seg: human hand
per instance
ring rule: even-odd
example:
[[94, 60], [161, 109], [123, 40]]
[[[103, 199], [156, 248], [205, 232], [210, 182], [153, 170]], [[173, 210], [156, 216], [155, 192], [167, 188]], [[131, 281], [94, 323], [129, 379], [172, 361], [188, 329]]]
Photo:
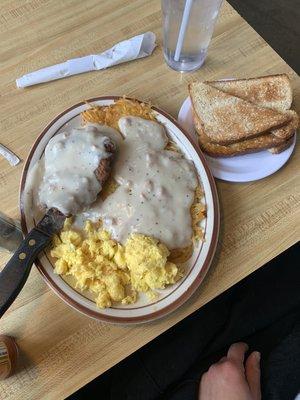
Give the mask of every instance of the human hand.
[[260, 352], [252, 352], [248, 357], [244, 366], [244, 359], [245, 353], [248, 349], [247, 343], [233, 343], [228, 350], [227, 356], [222, 358], [218, 363], [212, 365], [207, 372], [203, 374], [200, 382], [199, 393], [199, 400], [261, 400], [260, 377]]

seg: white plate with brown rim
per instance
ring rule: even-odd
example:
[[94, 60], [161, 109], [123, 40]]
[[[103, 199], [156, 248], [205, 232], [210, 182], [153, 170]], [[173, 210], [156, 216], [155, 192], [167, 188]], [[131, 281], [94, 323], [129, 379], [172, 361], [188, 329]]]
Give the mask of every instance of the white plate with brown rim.
[[[203, 222], [204, 240], [194, 247], [193, 255], [185, 264], [185, 275], [180, 281], [159, 292], [159, 297], [154, 301], [149, 303], [146, 296], [141, 295], [136, 303], [129, 305], [114, 304], [111, 308], [99, 309], [90, 294], [75, 289], [71, 279], [54, 274], [54, 260], [50, 257], [49, 252], [45, 251], [40, 254], [35, 263], [38, 269], [47, 283], [63, 301], [75, 309], [95, 319], [115, 323], [138, 323], [150, 321], [161, 317], [175, 310], [189, 299], [202, 282], [208, 270], [215, 252], [219, 232], [220, 216], [218, 198], [214, 180], [210, 172], [205, 159], [202, 153], [188, 136], [175, 119], [160, 109], [152, 107], [158, 122], [164, 125], [169, 136], [177, 145], [185, 156], [193, 161], [203, 189], [207, 215]], [[94, 98], [74, 105], [61, 113], [49, 123], [36, 140], [30, 152], [25, 164], [22, 176], [20, 190], [20, 204], [22, 229], [25, 234], [36, 225], [38, 215], [33, 204], [31, 193], [27, 193], [24, 189], [29, 172], [34, 165], [43, 155], [46, 146], [51, 137], [62, 131], [80, 125], [80, 113], [91, 105], [108, 105], [119, 99], [118, 95]]]

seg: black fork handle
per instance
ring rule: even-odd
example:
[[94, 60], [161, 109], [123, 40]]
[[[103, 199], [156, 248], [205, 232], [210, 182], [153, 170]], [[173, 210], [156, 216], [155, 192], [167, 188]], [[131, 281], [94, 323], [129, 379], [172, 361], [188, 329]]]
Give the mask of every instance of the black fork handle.
[[27, 279], [33, 263], [38, 254], [51, 242], [51, 235], [48, 235], [36, 228], [33, 228], [26, 236], [12, 257], [8, 262], [0, 274], [0, 319], [13, 302], [23, 287]]

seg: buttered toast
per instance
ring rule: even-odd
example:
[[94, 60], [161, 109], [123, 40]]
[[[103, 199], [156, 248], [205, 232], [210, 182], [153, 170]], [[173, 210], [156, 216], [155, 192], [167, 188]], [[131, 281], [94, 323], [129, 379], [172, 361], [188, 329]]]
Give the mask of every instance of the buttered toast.
[[189, 85], [189, 90], [194, 111], [194, 117], [201, 125], [205, 133], [213, 143], [226, 145], [237, 142], [257, 136], [272, 129], [279, 127], [287, 123], [291, 119], [289, 115], [278, 111], [258, 106], [237, 97], [231, 95], [202, 82], [195, 82]]
[[213, 81], [205, 82], [214, 87], [225, 92], [240, 98], [251, 102], [262, 107], [270, 108], [275, 110], [282, 111], [288, 110], [291, 106], [293, 97], [292, 92], [292, 88], [288, 76], [285, 74], [280, 74], [276, 75], [273, 75], [247, 79], [241, 79], [221, 81]]
[[271, 153], [276, 154], [284, 150], [292, 144], [294, 135], [299, 123], [297, 112], [288, 109], [292, 103], [292, 91], [288, 76], [283, 74], [264, 77], [221, 81], [194, 82], [188, 86], [192, 103], [195, 127], [197, 132], [200, 146], [204, 152], [217, 157], [238, 155], [268, 149]]
[[209, 138], [205, 134], [198, 121], [195, 119], [195, 126], [198, 136], [200, 146], [203, 151], [208, 154], [215, 157], [222, 157], [238, 155], [244, 154], [261, 150], [270, 148], [274, 148], [277, 146], [281, 146], [286, 144], [286, 140], [277, 137], [268, 133], [257, 137], [248, 139], [240, 142], [234, 143], [227, 145], [223, 145], [210, 142]]

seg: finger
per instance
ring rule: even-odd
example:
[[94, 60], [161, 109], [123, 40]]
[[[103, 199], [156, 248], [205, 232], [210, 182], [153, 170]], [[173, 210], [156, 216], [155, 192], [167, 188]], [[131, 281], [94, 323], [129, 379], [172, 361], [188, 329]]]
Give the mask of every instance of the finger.
[[218, 364], [223, 362], [227, 360], [227, 357], [225, 356], [221, 358], [218, 362]]
[[200, 380], [199, 387], [199, 395], [198, 400], [202, 399], [203, 398], [207, 398], [211, 397], [209, 395], [210, 386], [207, 381], [207, 373], [204, 373], [201, 378]]
[[227, 354], [227, 358], [232, 360], [242, 365], [243, 365], [245, 353], [248, 349], [248, 345], [246, 343], [240, 342], [239, 343], [235, 343], [231, 345], [229, 349]]
[[246, 361], [245, 368], [245, 373], [248, 384], [253, 397], [253, 400], [260, 400], [261, 398], [260, 376], [260, 353], [256, 351], [250, 354]]

